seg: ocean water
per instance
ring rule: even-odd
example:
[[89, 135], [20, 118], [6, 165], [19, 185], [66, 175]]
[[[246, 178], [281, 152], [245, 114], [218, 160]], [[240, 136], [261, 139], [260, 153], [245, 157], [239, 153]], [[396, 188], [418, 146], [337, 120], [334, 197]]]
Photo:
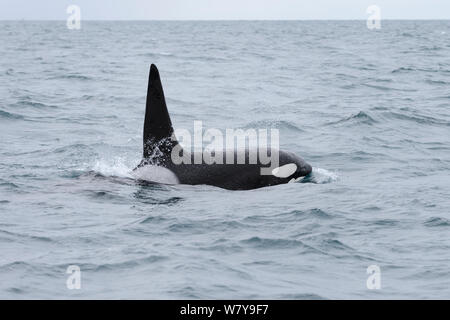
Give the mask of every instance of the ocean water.
[[[37, 299], [225, 298], [344, 299], [450, 298], [450, 21], [383, 21], [381, 30], [368, 30], [365, 21], [281, 22], [82, 22], [81, 30], [67, 30], [65, 22], [0, 22], [0, 298]], [[158, 65], [174, 127], [193, 130], [193, 120], [202, 120], [204, 128], [278, 128], [281, 148], [297, 153], [314, 167], [312, 175], [300, 182], [248, 191], [230, 191], [208, 186], [145, 184], [134, 179], [130, 172], [141, 159], [143, 121], [149, 64]], [[367, 289], [367, 268], [373, 264], [380, 268], [381, 289]], [[68, 266], [77, 265], [81, 271], [81, 289], [67, 289]]]

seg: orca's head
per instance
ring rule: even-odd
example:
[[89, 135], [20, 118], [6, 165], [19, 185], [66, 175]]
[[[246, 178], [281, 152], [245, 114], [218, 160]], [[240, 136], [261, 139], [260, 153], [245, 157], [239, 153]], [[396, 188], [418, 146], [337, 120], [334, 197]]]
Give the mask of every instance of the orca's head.
[[270, 185], [297, 181], [301, 178], [311, 173], [312, 167], [301, 158], [292, 153], [279, 150], [279, 162], [278, 167], [272, 169], [271, 175], [266, 176], [266, 179], [268, 179]]

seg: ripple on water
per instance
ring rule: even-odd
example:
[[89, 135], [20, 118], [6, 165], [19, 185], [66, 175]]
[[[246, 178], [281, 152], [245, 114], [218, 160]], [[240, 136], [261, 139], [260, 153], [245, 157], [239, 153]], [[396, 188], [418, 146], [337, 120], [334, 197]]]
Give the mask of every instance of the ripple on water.
[[22, 99], [18, 101], [13, 106], [16, 108], [28, 107], [32, 108], [41, 109], [56, 109], [59, 107], [55, 105], [46, 104], [44, 103], [31, 100], [31, 98], [27, 98], [29, 99]]
[[399, 67], [401, 68], [397, 68], [391, 71], [391, 73], [405, 73], [417, 71], [413, 68], [409, 67]]
[[423, 115], [416, 113], [411, 114], [395, 112], [387, 112], [383, 114], [384, 117], [393, 119], [402, 120], [410, 122], [412, 122], [415, 124], [419, 123], [420, 124], [438, 126], [450, 126], [450, 122], [443, 119], [438, 119], [434, 117]]
[[314, 218], [321, 219], [326, 219], [324, 220], [332, 219], [334, 216], [328, 213], [321, 209], [317, 208], [312, 208], [314, 209], [306, 210], [295, 210], [285, 213], [283, 213], [279, 214], [276, 218], [282, 217], [286, 218], [301, 219], [301, 220]]
[[1, 235], [3, 241], [14, 242], [18, 240], [19, 239], [23, 239], [35, 241], [51, 243], [49, 242], [55, 242], [55, 240], [49, 237], [43, 236], [39, 236], [14, 232], [9, 231], [0, 229], [0, 237]]
[[291, 294], [281, 295], [280, 299], [293, 300], [324, 300], [328, 298], [312, 293], [304, 293], [302, 294]]
[[275, 128], [279, 130], [286, 130], [301, 133], [299, 132], [303, 132], [303, 130], [297, 126], [294, 122], [281, 120], [262, 120], [258, 121], [254, 121], [247, 124], [243, 127], [244, 129], [263, 128], [265, 129], [270, 128]]
[[122, 270], [141, 266], [145, 266], [152, 265], [156, 263], [168, 260], [169, 258], [168, 256], [158, 255], [151, 255], [141, 258], [137, 258], [119, 262], [113, 263], [96, 264], [80, 265], [81, 269], [91, 270], [99, 272], [102, 271], [107, 271]]
[[94, 80], [92, 77], [84, 75], [78, 74], [61, 74], [63, 75], [58, 75], [47, 78], [51, 80], [60, 79], [72, 80], [87, 81]]
[[24, 119], [24, 116], [18, 114], [12, 113], [2, 110], [0, 110], [0, 119], [13, 120], [17, 120]]
[[149, 216], [142, 219], [139, 222], [139, 224], [149, 224], [147, 223], [154, 224], [160, 224], [169, 220], [168, 218], [161, 216]]
[[244, 245], [264, 249], [278, 249], [285, 248], [283, 249], [294, 248], [306, 248], [305, 244], [301, 241], [297, 240], [285, 239], [259, 238], [261, 237], [252, 237], [247, 239], [241, 240], [240, 243]]
[[324, 253], [332, 255], [336, 257], [349, 257], [353, 259], [360, 258], [360, 256], [355, 249], [345, 244], [339, 240], [334, 238], [330, 238], [326, 235], [322, 235], [322, 237], [327, 237], [319, 242], [318, 246]]
[[363, 111], [359, 111], [359, 112], [355, 114], [337, 121], [327, 123], [329, 124], [327, 125], [372, 125], [378, 122], [373, 118], [373, 117], [369, 115], [369, 113]]
[[446, 227], [450, 226], [450, 220], [440, 217], [431, 217], [424, 222], [424, 225], [428, 227]]
[[398, 220], [390, 219], [379, 219], [369, 223], [371, 224], [379, 226], [388, 227], [393, 227], [399, 225], [399, 221]]

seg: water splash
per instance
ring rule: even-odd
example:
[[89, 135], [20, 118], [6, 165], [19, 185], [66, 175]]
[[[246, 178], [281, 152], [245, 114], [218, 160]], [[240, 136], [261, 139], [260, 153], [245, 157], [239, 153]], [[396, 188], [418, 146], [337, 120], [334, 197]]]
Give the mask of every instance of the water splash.
[[300, 181], [302, 183], [309, 183], [322, 184], [331, 183], [336, 181], [339, 179], [339, 175], [335, 172], [330, 171], [322, 168], [315, 168], [314, 166], [311, 173]]
[[130, 161], [122, 157], [116, 157], [111, 159], [98, 159], [94, 164], [92, 168], [93, 171], [100, 174], [104, 176], [120, 177], [127, 178], [135, 178], [132, 174], [132, 169], [133, 171], [134, 166], [130, 164]]

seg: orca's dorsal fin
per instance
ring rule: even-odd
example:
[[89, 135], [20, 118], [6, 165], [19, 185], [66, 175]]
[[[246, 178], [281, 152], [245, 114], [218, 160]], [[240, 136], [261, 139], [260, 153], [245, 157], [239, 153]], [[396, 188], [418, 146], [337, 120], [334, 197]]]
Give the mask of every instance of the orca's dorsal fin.
[[153, 63], [150, 68], [147, 96], [143, 138], [143, 155], [144, 159], [148, 159], [159, 158], [169, 156], [173, 148], [178, 143], [174, 138], [172, 141], [172, 136], [174, 132], [166, 104], [160, 76], [157, 68]]

